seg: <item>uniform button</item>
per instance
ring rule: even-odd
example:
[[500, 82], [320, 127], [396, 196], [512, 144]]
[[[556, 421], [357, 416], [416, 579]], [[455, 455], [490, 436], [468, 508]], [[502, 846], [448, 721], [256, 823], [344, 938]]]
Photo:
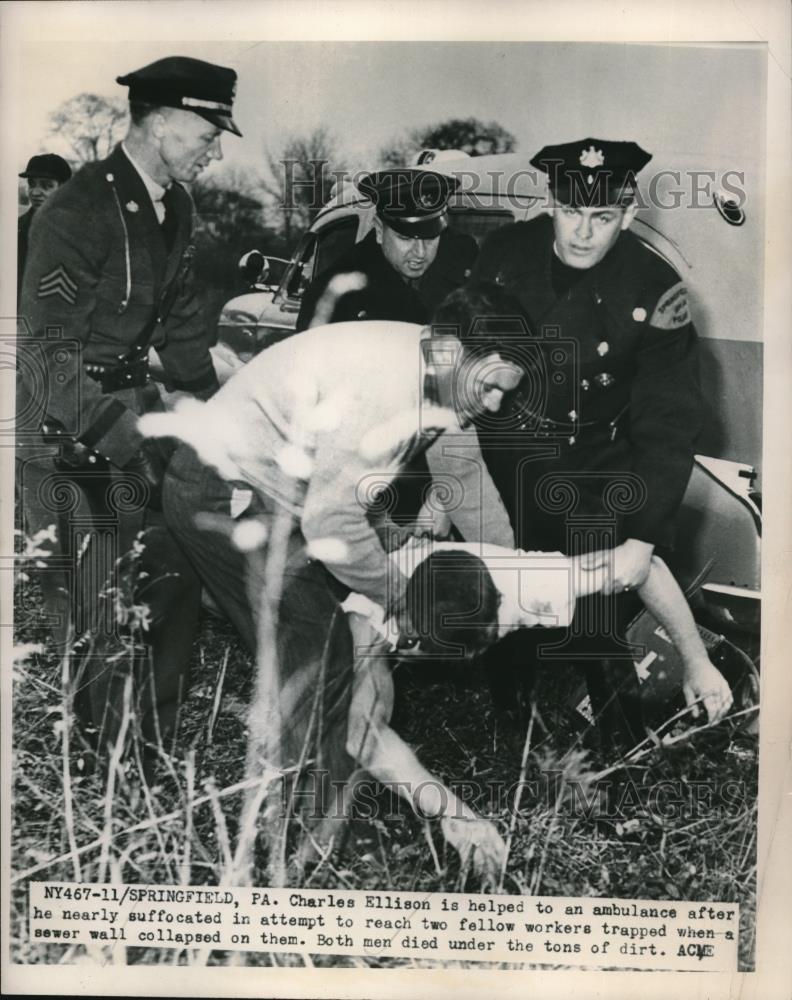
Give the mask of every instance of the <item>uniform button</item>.
[[582, 379], [580, 383], [581, 388], [584, 390], [588, 390], [590, 387], [590, 383], [588, 379]]
[[568, 445], [573, 446], [574, 445], [576, 440], [575, 436], [570, 436], [568, 440]]
[[640, 307], [636, 307], [632, 313], [632, 317], [634, 321], [638, 322], [642, 322], [646, 320], [647, 316], [647, 312], [644, 308]]
[[571, 421], [575, 421], [578, 419], [578, 415], [577, 411], [573, 410], [572, 410], [568, 412], [568, 417]]
[[605, 341], [603, 341], [598, 344], [597, 348], [597, 352], [600, 357], [605, 356], [609, 351], [609, 344]]
[[89, 463], [94, 464], [95, 464], [97, 460], [95, 455], [91, 454], [88, 459]]
[[605, 372], [598, 374], [595, 378], [595, 380], [601, 388], [609, 388], [615, 381], [615, 377], [609, 373]]

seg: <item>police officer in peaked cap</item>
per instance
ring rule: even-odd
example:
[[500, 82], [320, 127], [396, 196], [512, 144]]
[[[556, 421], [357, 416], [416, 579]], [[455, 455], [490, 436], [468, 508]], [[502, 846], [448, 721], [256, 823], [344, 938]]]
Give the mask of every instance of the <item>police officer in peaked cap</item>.
[[[313, 280], [302, 300], [297, 326], [298, 331], [310, 326], [348, 321], [387, 320], [421, 324], [428, 323], [440, 301], [466, 281], [478, 250], [474, 238], [454, 231], [448, 225], [448, 201], [460, 184], [456, 178], [416, 168], [397, 168], [364, 175], [356, 182], [360, 193], [374, 205], [373, 230]], [[432, 482], [425, 455], [421, 454], [393, 485], [395, 501], [390, 513], [397, 520], [409, 521], [419, 513], [425, 489]], [[334, 277], [347, 274], [363, 275], [363, 287], [337, 296], [328, 287]]]
[[[231, 69], [188, 57], [168, 57], [117, 78], [129, 91], [130, 124], [126, 137], [104, 161], [88, 163], [35, 214], [21, 300], [20, 371], [18, 398], [26, 420], [20, 422], [21, 488], [28, 532], [56, 522], [63, 577], [45, 572], [42, 584], [78, 637], [77, 705], [84, 722], [99, 729], [98, 740], [112, 738], [117, 728], [124, 682], [118, 663], [129, 659], [111, 655], [124, 644], [100, 595], [119, 580], [102, 576], [119, 555], [126, 562], [138, 531], [144, 530], [142, 550], [137, 556], [141, 583], [129, 597], [150, 607], [150, 620], [143, 631], [153, 659], [154, 699], [142, 702], [141, 727], [146, 738], [168, 734], [185, 683], [200, 593], [196, 578], [165, 526], [160, 503], [161, 482], [169, 454], [160, 444], [144, 439], [137, 427], [138, 415], [163, 408], [159, 390], [147, 372], [149, 349], [157, 351], [170, 388], [204, 399], [215, 392], [217, 381], [209, 351], [211, 332], [192, 277], [193, 204], [186, 188], [212, 161], [222, 159], [221, 135], [241, 134], [232, 116], [236, 73]], [[36, 380], [36, 365], [24, 363], [26, 355], [43, 357], [47, 373], [45, 392]], [[56, 500], [66, 481], [77, 499], [71, 515]], [[89, 545], [79, 565], [94, 567], [89, 575], [74, 564], [87, 524]]]
[[[357, 182], [358, 190], [375, 205], [373, 230], [314, 279], [302, 301], [297, 327], [298, 331], [320, 323], [370, 319], [382, 319], [418, 323], [428, 322], [434, 309], [447, 294], [464, 283], [475, 258], [477, 247], [473, 239], [448, 228], [448, 201], [459, 185], [458, 179], [437, 173], [413, 168], [398, 168], [365, 175]], [[331, 279], [337, 275], [357, 272], [365, 277], [365, 285], [361, 290], [350, 292], [337, 299], [320, 301]]]
[[[507, 417], [518, 430], [519, 449], [499, 442], [484, 447], [487, 461], [512, 517], [518, 545], [525, 549], [569, 548], [571, 518], [584, 515], [615, 524], [615, 537], [587, 543], [612, 549], [614, 593], [633, 590], [646, 580], [653, 551], [673, 544], [674, 518], [688, 483], [701, 419], [696, 335], [690, 316], [687, 288], [672, 266], [629, 231], [638, 210], [635, 194], [638, 176], [652, 157], [635, 142], [588, 138], [542, 148], [530, 162], [548, 177], [548, 202], [544, 215], [498, 229], [486, 240], [473, 272], [476, 279], [497, 281], [519, 299], [537, 335], [537, 375]], [[546, 489], [561, 478], [571, 482], [577, 498], [574, 510], [555, 510]], [[632, 735], [640, 735], [633, 717]], [[608, 648], [601, 635], [596, 641]]]

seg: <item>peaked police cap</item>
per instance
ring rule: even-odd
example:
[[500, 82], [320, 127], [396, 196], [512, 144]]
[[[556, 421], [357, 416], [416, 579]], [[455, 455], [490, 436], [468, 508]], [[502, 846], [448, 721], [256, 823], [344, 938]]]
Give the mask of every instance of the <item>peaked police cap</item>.
[[117, 78], [117, 83], [129, 87], [129, 101], [137, 101], [161, 107], [172, 107], [194, 112], [217, 127], [241, 136], [241, 132], [233, 120], [232, 114], [237, 76], [235, 70], [188, 57], [173, 56], [162, 59], [133, 72]]

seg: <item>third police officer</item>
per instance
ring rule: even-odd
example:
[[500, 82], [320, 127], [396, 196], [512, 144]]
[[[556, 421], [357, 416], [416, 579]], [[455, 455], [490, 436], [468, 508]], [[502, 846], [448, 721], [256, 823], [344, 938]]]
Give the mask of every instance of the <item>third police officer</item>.
[[[635, 143], [591, 138], [542, 148], [530, 162], [548, 177], [549, 199], [545, 215], [499, 229], [484, 243], [473, 277], [497, 281], [518, 298], [533, 329], [536, 369], [512, 416], [519, 419], [517, 438], [484, 447], [492, 473], [510, 512], [518, 545], [525, 549], [567, 549], [570, 544], [570, 515], [614, 525], [607, 547], [612, 547], [613, 591], [633, 590], [645, 580], [654, 548], [672, 545], [674, 519], [690, 475], [700, 419], [696, 334], [690, 318], [687, 288], [671, 265], [629, 231], [637, 212], [636, 176], [652, 157]], [[552, 491], [564, 479], [569, 487], [570, 509], [561, 510]]]

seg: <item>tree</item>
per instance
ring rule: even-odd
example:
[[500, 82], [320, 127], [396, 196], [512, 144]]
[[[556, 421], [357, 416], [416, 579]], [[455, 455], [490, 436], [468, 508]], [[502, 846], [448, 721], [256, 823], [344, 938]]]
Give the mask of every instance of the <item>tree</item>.
[[49, 134], [60, 139], [71, 152], [69, 159], [79, 167], [85, 163], [105, 158], [125, 134], [128, 122], [128, 110], [126, 102], [120, 99], [109, 99], [92, 93], [82, 93], [64, 102], [49, 118], [50, 128]]
[[241, 169], [229, 168], [206, 180], [198, 180], [190, 186], [196, 209], [196, 223], [194, 237], [196, 247], [195, 274], [211, 323], [227, 299], [241, 291], [241, 281], [237, 266], [240, 257], [249, 250], [256, 249], [273, 256], [287, 256], [287, 247], [282, 237], [265, 223], [261, 179]]
[[294, 248], [297, 238], [309, 227], [320, 210], [329, 200], [334, 186], [344, 175], [345, 171], [335, 138], [326, 128], [319, 128], [305, 136], [288, 138], [279, 156], [268, 152], [266, 158], [269, 176], [263, 185], [267, 197], [270, 220], [283, 237], [290, 250]]
[[516, 147], [516, 138], [496, 121], [485, 122], [473, 117], [465, 119], [452, 119], [429, 126], [412, 129], [403, 137], [398, 137], [381, 150], [379, 158], [383, 166], [406, 166], [415, 155], [423, 149], [459, 150], [472, 156], [512, 152]]

